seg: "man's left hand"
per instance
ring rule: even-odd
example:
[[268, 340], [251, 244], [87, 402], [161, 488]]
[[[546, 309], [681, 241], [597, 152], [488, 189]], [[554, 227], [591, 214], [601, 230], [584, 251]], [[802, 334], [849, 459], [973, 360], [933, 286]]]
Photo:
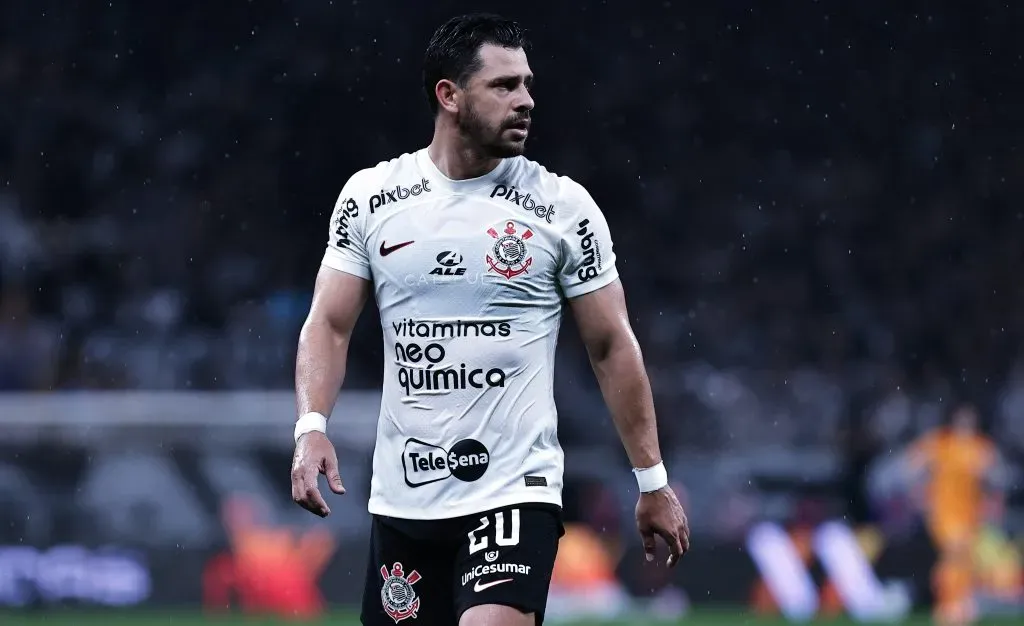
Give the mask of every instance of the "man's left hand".
[[656, 535], [661, 536], [671, 550], [667, 562], [667, 567], [674, 567], [678, 562], [679, 558], [689, 550], [689, 533], [688, 520], [676, 495], [669, 485], [656, 491], [641, 494], [636, 506], [636, 517], [638, 530], [641, 536], [647, 560], [653, 562], [656, 548]]

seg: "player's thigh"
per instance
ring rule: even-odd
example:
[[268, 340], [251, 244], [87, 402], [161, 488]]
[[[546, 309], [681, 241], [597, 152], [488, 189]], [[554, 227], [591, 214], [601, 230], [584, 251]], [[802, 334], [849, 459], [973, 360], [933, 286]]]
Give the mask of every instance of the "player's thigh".
[[[474, 624], [503, 626], [521, 621], [508, 622], [514, 615], [535, 614], [533, 621], [526, 617], [525, 624], [542, 623], [559, 540], [563, 531], [559, 513], [547, 508], [510, 507], [471, 517], [465, 529], [465, 539], [459, 551], [455, 569], [454, 591], [456, 610], [461, 617], [461, 623], [467, 623], [465, 614], [474, 607], [496, 606], [493, 610], [478, 609], [473, 611]], [[499, 621], [478, 621], [485, 618]]]
[[537, 613], [525, 613], [516, 608], [509, 606], [493, 604], [484, 604], [470, 607], [463, 612], [460, 618], [459, 626], [535, 626], [537, 619]]
[[366, 626], [392, 626], [405, 620], [415, 620], [415, 623], [443, 626], [453, 625], [457, 623], [451, 580], [454, 575], [454, 546], [426, 541], [409, 536], [375, 517], [372, 523], [370, 549], [361, 612], [361, 622]]
[[936, 548], [940, 555], [944, 557], [960, 558], [969, 556], [973, 547], [973, 542], [975, 535], [975, 530], [969, 522], [955, 519], [935, 519], [929, 525], [929, 532]]

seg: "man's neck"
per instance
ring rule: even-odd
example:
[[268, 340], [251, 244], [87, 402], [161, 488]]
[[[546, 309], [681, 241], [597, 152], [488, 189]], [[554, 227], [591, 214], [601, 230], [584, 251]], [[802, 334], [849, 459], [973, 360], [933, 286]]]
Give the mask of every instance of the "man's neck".
[[478, 148], [469, 144], [457, 130], [444, 128], [440, 125], [435, 127], [435, 132], [431, 143], [427, 149], [430, 158], [439, 171], [452, 180], [462, 180], [474, 178], [485, 175], [496, 168], [501, 162], [500, 158], [484, 156]]

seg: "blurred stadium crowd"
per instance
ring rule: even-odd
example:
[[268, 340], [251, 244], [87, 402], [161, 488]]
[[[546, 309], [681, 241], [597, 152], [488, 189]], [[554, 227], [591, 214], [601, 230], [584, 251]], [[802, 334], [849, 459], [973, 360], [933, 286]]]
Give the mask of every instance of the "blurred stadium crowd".
[[[987, 1], [969, 9], [946, 3], [925, 10], [876, 2], [836, 7], [809, 1], [769, 8], [742, 3], [612, 3], [581, 7], [524, 1], [514, 11], [533, 31], [538, 109], [530, 156], [588, 186], [611, 221], [638, 334], [646, 352], [669, 441], [711, 449], [781, 442], [798, 445], [833, 441], [855, 405], [876, 416], [877, 436], [892, 445], [931, 427], [952, 395], [975, 399], [1011, 455], [1024, 449], [1024, 306], [1021, 196], [1024, 158], [1017, 145], [1024, 109], [1007, 5]], [[305, 312], [335, 195], [351, 172], [427, 143], [430, 123], [418, 89], [418, 62], [431, 26], [458, 9], [446, 1], [394, 11], [382, 2], [345, 7], [320, 1], [133, 6], [66, 3], [53, 10], [20, 0], [0, 7], [0, 261], [0, 390], [288, 388], [296, 334]], [[587, 419], [601, 409], [581, 346], [566, 332], [559, 364], [567, 437], [588, 437]], [[353, 352], [348, 384], [369, 389], [379, 383], [381, 352], [375, 316], [366, 314]]]

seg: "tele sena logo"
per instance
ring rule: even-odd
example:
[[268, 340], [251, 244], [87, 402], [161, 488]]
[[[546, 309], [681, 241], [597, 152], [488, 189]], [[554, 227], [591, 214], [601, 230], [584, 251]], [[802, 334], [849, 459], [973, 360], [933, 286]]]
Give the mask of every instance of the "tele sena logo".
[[455, 452], [449, 452], [448, 457], [431, 451], [424, 455], [414, 452], [409, 453], [410, 463], [414, 471], [446, 470], [453, 470], [484, 465], [488, 464], [488, 457], [485, 451], [478, 454], [466, 454], [460, 455]]
[[420, 487], [452, 477], [463, 482], [472, 482], [481, 478], [488, 469], [490, 458], [490, 453], [483, 443], [472, 439], [465, 439], [457, 442], [448, 449], [413, 438], [406, 441], [402, 459], [407, 486], [414, 488]]

